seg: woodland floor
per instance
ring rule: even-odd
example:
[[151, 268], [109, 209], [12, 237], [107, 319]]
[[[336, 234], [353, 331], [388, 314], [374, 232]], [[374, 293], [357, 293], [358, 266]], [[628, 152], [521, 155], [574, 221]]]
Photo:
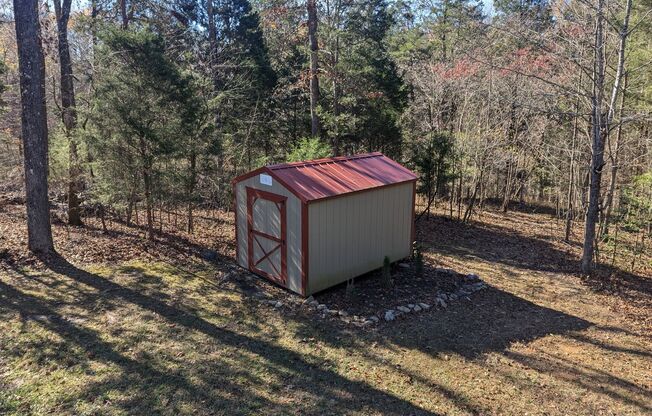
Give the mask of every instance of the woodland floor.
[[[41, 414], [154, 414], [375, 415], [488, 414], [607, 415], [650, 414], [652, 410], [652, 258], [644, 254], [634, 272], [611, 268], [592, 280], [575, 275], [580, 244], [561, 242], [562, 225], [546, 213], [488, 211], [467, 226], [437, 215], [420, 219], [417, 236], [425, 246], [426, 268], [442, 267], [479, 275], [490, 287], [474, 295], [472, 301], [453, 303], [448, 309], [423, 312], [410, 319], [381, 324], [368, 331], [349, 328], [327, 320], [317, 320], [301, 310], [280, 311], [253, 300], [233, 266], [232, 216], [225, 212], [199, 219], [200, 237], [181, 232], [165, 233], [155, 242], [145, 242], [140, 229], [110, 222], [108, 235], [101, 232], [99, 221], [89, 219], [84, 230], [55, 224], [54, 233], [59, 256], [38, 260], [24, 251], [24, 206], [0, 198], [0, 414], [18, 415]], [[255, 283], [274, 296], [294, 296], [262, 281]], [[219, 253], [208, 263], [207, 248]], [[166, 229], [173, 228], [173, 219], [166, 219]]]

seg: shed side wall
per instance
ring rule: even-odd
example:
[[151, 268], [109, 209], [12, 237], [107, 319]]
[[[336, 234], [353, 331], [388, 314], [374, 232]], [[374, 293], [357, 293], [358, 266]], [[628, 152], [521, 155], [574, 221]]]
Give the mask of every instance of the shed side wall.
[[287, 249], [287, 287], [294, 292], [301, 293], [301, 202], [296, 196], [273, 179], [271, 187], [260, 183], [259, 174], [236, 183], [235, 187], [236, 197], [236, 213], [237, 217], [236, 240], [238, 247], [238, 265], [248, 269], [248, 253], [247, 206], [247, 199], [246, 186], [287, 197], [286, 215], [287, 237], [286, 241]]
[[309, 204], [309, 258], [308, 295], [381, 267], [385, 256], [393, 262], [411, 255], [413, 206], [413, 181], [401, 184], [353, 194]]

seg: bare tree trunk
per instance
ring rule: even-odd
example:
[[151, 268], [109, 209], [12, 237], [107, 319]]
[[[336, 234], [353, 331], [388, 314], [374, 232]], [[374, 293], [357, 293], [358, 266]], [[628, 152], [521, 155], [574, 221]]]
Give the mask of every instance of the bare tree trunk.
[[126, 29], [128, 28], [129, 20], [129, 16], [127, 12], [127, 0], [119, 0], [120, 10], [122, 20], [121, 25], [122, 29]]
[[604, 0], [598, 0], [596, 15], [595, 51], [594, 87], [592, 99], [592, 150], [593, 154], [591, 166], [590, 178], [589, 203], [587, 211], [582, 260], [581, 264], [582, 272], [589, 274], [593, 268], [592, 262], [595, 250], [596, 225], [599, 217], [602, 170], [604, 166], [604, 153], [606, 137], [609, 132], [609, 128], [614, 115], [614, 111], [623, 76], [625, 57], [626, 40], [629, 33], [629, 20], [631, 12], [632, 0], [628, 0], [623, 23], [621, 30], [617, 70], [607, 113], [603, 114], [606, 58], [604, 52], [604, 37], [603, 33], [604, 19]]
[[74, 131], [77, 125], [77, 120], [72, 65], [69, 46], [67, 29], [70, 15], [71, 0], [55, 0], [54, 5], [57, 22], [58, 36], [58, 47], [60, 66], [61, 88], [62, 118], [65, 136], [67, 137], [69, 145], [68, 211], [68, 224], [76, 226], [83, 226], [81, 218], [79, 194], [82, 188], [81, 179], [81, 169], [78, 155], [76, 138], [74, 136]]
[[508, 162], [504, 188], [503, 202], [502, 203], [501, 209], [504, 213], [508, 212], [511, 193], [511, 189], [512, 171], [513, 167], [511, 158]]
[[213, 0], [206, 0], [206, 6], [208, 21], [208, 36], [209, 38], [211, 58], [213, 58], [212, 54], [213, 55], [216, 51], [216, 31], [215, 24], [214, 11]]
[[190, 176], [188, 186], [188, 218], [187, 229], [188, 233], [193, 233], [194, 229], [193, 212], [193, 202], [194, 194], [196, 183], [196, 155], [194, 151], [192, 151], [190, 157], [189, 163], [190, 169]]
[[[573, 123], [573, 127], [569, 173], [569, 182], [567, 198], [566, 224], [565, 231], [565, 241], [569, 243], [572, 229], [572, 225], [574, 216], [574, 207], [573, 203], [574, 195], [574, 188], [575, 150], [575, 146], [579, 130], [578, 126], [579, 122], [579, 116], [578, 116], [580, 104], [580, 98], [578, 97], [576, 101], [574, 118]], [[582, 78], [583, 72], [580, 71], [578, 86], [578, 94], [581, 90]]]
[[53, 245], [49, 212], [48, 187], [48, 135], [45, 96], [45, 67], [41, 41], [37, 0], [14, 0], [14, 11], [20, 78], [22, 135], [24, 151], [24, 167], [27, 207], [28, 245], [31, 251], [45, 253], [54, 251]]
[[337, 66], [339, 58], [339, 35], [336, 35], [335, 46], [333, 53], [333, 77], [332, 81], [333, 91], [333, 112], [335, 119], [335, 130], [332, 141], [332, 156], [339, 156], [340, 152], [339, 147], [339, 133], [337, 117], [339, 116], [339, 100], [338, 71]]
[[100, 204], [99, 209], [99, 211], [101, 222], [103, 233], [107, 233], [108, 231], [105, 219], [105, 209], [103, 204]]
[[481, 177], [476, 183], [474, 187], [474, 191], [470, 199], [467, 203], [467, 208], [466, 210], [462, 221], [465, 223], [468, 222], [471, 217], [475, 203], [478, 191], [480, 187]]
[[457, 219], [459, 220], [461, 219], [462, 203], [463, 196], [462, 195], [463, 178], [463, 174], [460, 174], [460, 177], [458, 182], [457, 195]]
[[147, 147], [144, 139], [140, 137], [140, 148], [142, 168], [143, 183], [144, 189], [146, 208], [147, 232], [147, 238], [153, 241], [154, 237], [153, 218], [152, 183], [151, 170], [152, 164], [149, 156], [147, 152]]
[[126, 224], [128, 227], [130, 226], [134, 208], [134, 201], [135, 197], [132, 192], [130, 197], [129, 202], [127, 209], [126, 216]]
[[618, 125], [614, 148], [609, 154], [609, 158], [611, 163], [611, 171], [610, 182], [605, 205], [606, 209], [602, 226], [601, 235], [608, 234], [608, 230], [610, 223], [613, 206], [613, 199], [615, 191], [617, 178], [617, 174], [619, 167], [619, 158], [622, 139], [622, 120], [625, 103], [625, 99], [628, 81], [627, 73], [626, 75], [625, 73], [623, 81], [623, 90], [619, 112], [619, 119], [621, 119]]
[[598, 0], [597, 19], [595, 34], [594, 71], [592, 105], [592, 159], [590, 173], [589, 199], [585, 223], [585, 232], [581, 267], [583, 272], [588, 274], [593, 270], [593, 264], [595, 231], [599, 213], [600, 189], [604, 155], [604, 135], [606, 131], [603, 124], [603, 116], [602, 112], [604, 87], [604, 74], [605, 70], [603, 38], [604, 0]]
[[574, 174], [574, 145], [575, 141], [573, 139], [573, 145], [571, 149], [571, 159], [569, 171], [569, 183], [567, 197], [566, 217], [565, 232], [565, 237], [564, 241], [569, 243], [572, 229], [573, 213], [573, 196], [574, 188], [573, 190]]
[[308, 22], [308, 28], [310, 47], [310, 102], [311, 124], [311, 133], [312, 137], [317, 137], [320, 131], [319, 120], [317, 113], [317, 107], [319, 99], [318, 59], [318, 49], [317, 30], [318, 24], [316, 0], [307, 0]]

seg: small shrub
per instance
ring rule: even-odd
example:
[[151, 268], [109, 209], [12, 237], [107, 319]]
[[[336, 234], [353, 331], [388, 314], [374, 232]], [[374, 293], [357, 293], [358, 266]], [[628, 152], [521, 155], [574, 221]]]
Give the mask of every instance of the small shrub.
[[413, 255], [415, 271], [415, 275], [419, 278], [423, 276], [423, 269], [424, 265], [423, 260], [423, 255], [421, 246], [417, 243], [415, 241], [413, 251]]
[[354, 279], [349, 279], [348, 281], [347, 279], [346, 293], [346, 297], [350, 298], [354, 298], [356, 296], [356, 292], [355, 288]]
[[383, 284], [387, 287], [391, 287], [392, 285], [391, 269], [390, 266], [391, 265], [389, 257], [385, 256], [383, 261], [382, 274], [382, 278]]

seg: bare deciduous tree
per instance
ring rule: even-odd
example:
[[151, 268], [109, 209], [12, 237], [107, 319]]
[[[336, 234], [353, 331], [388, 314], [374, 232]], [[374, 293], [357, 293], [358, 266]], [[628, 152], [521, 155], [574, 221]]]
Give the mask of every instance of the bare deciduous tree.
[[69, 148], [69, 170], [68, 193], [68, 224], [76, 226], [82, 225], [80, 213], [80, 201], [79, 194], [82, 188], [81, 177], [81, 170], [77, 147], [77, 142], [74, 131], [77, 126], [77, 113], [75, 99], [73, 71], [68, 38], [68, 25], [71, 8], [71, 0], [55, 0], [54, 5], [57, 22], [58, 38], [58, 48], [60, 68], [61, 88], [62, 119], [64, 127], [64, 132], [68, 140]]

